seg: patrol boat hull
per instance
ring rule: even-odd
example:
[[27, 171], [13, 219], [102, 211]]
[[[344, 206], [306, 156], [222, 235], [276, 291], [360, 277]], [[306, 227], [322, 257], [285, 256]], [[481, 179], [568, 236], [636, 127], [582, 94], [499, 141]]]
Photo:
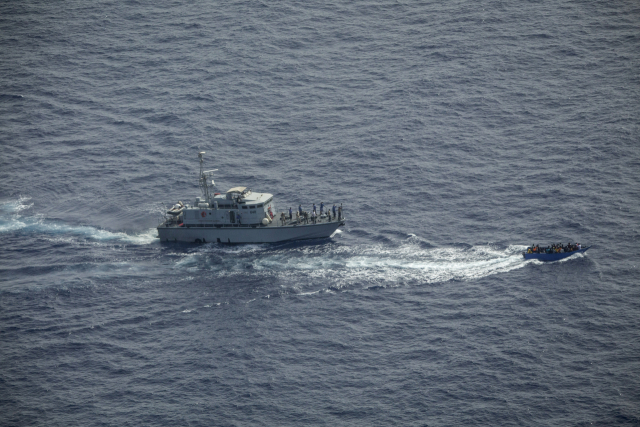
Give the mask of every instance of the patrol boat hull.
[[335, 221], [333, 222], [324, 222], [317, 224], [298, 224], [279, 226], [275, 225], [263, 226], [247, 226], [239, 225], [207, 228], [195, 227], [159, 225], [158, 230], [161, 242], [230, 243], [234, 244], [245, 243], [273, 243], [300, 240], [328, 238], [332, 236], [340, 226], [344, 225], [345, 221]]
[[524, 258], [528, 260], [531, 259], [536, 259], [542, 261], [557, 261], [571, 256], [575, 254], [582, 253], [586, 252], [591, 246], [575, 251], [560, 253], [554, 253], [550, 254], [542, 253], [523, 253]]

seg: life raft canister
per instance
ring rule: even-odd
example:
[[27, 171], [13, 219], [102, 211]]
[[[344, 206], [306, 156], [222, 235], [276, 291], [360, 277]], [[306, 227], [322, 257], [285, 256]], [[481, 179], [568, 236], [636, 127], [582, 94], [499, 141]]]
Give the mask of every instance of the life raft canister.
[[203, 212], [202, 210], [201, 215], [203, 218], [206, 216], [206, 212], [204, 211]]

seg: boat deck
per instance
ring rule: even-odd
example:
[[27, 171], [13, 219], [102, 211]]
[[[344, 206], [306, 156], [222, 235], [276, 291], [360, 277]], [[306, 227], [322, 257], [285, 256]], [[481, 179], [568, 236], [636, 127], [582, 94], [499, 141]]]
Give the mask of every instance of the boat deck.
[[300, 221], [296, 221], [295, 217], [290, 221], [287, 215], [284, 223], [277, 217], [272, 220], [272, 222], [267, 225], [257, 224], [216, 224], [212, 223], [194, 224], [183, 225], [173, 219], [169, 219], [160, 225], [161, 227], [172, 228], [243, 228], [279, 228], [286, 227], [309, 226], [333, 223], [344, 223], [345, 219], [343, 216], [339, 221], [337, 218], [330, 219], [326, 216], [321, 217], [317, 217], [315, 223], [310, 219], [306, 221], [302, 219]]
[[320, 217], [316, 217], [315, 223], [310, 218], [306, 221], [302, 219], [296, 221], [295, 217], [291, 220], [287, 217], [283, 224], [279, 217], [274, 217], [271, 223], [265, 227], [279, 227], [288, 226], [309, 225], [322, 224], [336, 222], [340, 222], [344, 221], [344, 217], [339, 220], [338, 221], [337, 217], [331, 220], [326, 216]]

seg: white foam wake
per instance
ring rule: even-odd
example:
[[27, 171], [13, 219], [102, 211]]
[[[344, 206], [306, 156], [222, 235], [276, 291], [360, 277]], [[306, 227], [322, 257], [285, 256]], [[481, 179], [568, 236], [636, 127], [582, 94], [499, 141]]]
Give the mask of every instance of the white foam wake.
[[20, 213], [25, 210], [29, 209], [34, 205], [28, 203], [29, 198], [22, 197], [18, 200], [0, 204], [0, 233], [8, 233], [20, 230], [30, 233], [38, 234], [44, 237], [57, 238], [63, 237], [74, 238], [83, 238], [98, 241], [115, 241], [132, 244], [143, 245], [153, 242], [157, 236], [157, 231], [155, 228], [147, 230], [141, 233], [131, 235], [123, 232], [113, 232], [89, 226], [77, 225], [73, 225], [57, 221], [49, 220], [38, 215], [28, 216], [24, 216]]
[[23, 210], [31, 208], [33, 205], [33, 203], [28, 203], [31, 198], [29, 197], [25, 197], [21, 196], [17, 201], [11, 201], [0, 204], [0, 212], [5, 213], [14, 214], [18, 213]]
[[29, 203], [30, 198], [25, 197], [21, 197], [15, 201], [11, 201], [0, 204], [0, 233], [9, 232], [23, 228], [27, 225], [21, 218], [20, 212], [30, 208], [34, 205]]
[[424, 248], [416, 238], [410, 238], [396, 246], [378, 244], [367, 246], [341, 246], [331, 245], [309, 246], [285, 249], [256, 245], [238, 250], [218, 245], [208, 245], [188, 254], [184, 254], [173, 266], [178, 269], [199, 270], [210, 270], [221, 276], [238, 275], [274, 276], [283, 279], [290, 277], [298, 282], [305, 277], [312, 283], [319, 281], [331, 286], [367, 282], [390, 282], [417, 281], [430, 283], [452, 280], [470, 280], [508, 271], [523, 267], [526, 263], [521, 254], [525, 246], [513, 246], [503, 248], [487, 245], [464, 248], [456, 247]]

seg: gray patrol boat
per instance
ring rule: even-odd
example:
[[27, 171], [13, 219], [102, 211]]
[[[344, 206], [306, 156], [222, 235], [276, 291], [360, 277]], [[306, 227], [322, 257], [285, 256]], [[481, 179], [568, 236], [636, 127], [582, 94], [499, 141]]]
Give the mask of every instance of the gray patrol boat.
[[164, 220], [157, 228], [161, 241], [206, 243], [207, 242], [230, 243], [270, 243], [309, 239], [327, 238], [332, 236], [340, 226], [346, 225], [340, 208], [335, 216], [329, 215], [329, 209], [321, 215], [303, 212], [301, 216], [297, 209], [291, 219], [286, 212], [277, 213], [272, 194], [254, 192], [245, 187], [233, 187], [223, 194], [213, 191], [214, 184], [213, 173], [218, 169], [203, 171], [203, 156], [206, 152], [200, 152], [198, 156], [200, 160], [200, 178], [199, 182], [203, 197], [197, 197], [192, 206], [178, 202], [167, 213]]

